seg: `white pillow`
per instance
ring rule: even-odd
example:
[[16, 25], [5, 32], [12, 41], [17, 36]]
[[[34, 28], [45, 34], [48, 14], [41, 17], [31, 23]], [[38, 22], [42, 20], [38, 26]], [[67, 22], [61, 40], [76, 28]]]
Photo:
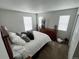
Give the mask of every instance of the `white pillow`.
[[19, 45], [25, 45], [26, 43], [23, 39], [16, 35], [16, 33], [10, 32], [9, 31], [9, 35], [11, 39], [12, 43]]

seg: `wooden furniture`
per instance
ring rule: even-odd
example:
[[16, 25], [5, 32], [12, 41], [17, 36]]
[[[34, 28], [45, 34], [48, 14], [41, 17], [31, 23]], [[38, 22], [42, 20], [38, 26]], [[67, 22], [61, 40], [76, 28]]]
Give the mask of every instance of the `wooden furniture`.
[[6, 49], [9, 57], [9, 59], [13, 59], [13, 54], [10, 44], [11, 46], [11, 41], [8, 33], [2, 25], [0, 29], [1, 31], [1, 35]]
[[46, 28], [42, 28], [41, 27], [40, 32], [47, 34], [53, 41], [57, 41], [57, 26], [55, 24], [54, 29]]

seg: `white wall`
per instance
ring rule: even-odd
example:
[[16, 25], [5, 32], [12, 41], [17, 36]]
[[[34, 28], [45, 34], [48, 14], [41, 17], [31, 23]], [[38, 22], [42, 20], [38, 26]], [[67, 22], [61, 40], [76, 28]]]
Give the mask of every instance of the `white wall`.
[[9, 59], [8, 55], [3, 42], [1, 36], [1, 32], [0, 35], [0, 59]]
[[72, 59], [77, 46], [77, 45], [79, 41], [79, 15], [78, 18], [75, 28], [75, 29], [73, 33], [72, 39], [70, 43], [69, 51], [68, 55], [68, 59]]
[[24, 27], [23, 16], [29, 16], [33, 17], [33, 28], [35, 28], [36, 22], [36, 18], [35, 20], [36, 16], [34, 14], [21, 12], [16, 11], [6, 10], [0, 9], [0, 25], [4, 25], [8, 27], [9, 31], [18, 32], [24, 31]]
[[79, 7], [78, 10], [77, 14], [79, 14]]
[[70, 19], [67, 31], [59, 31], [58, 33], [58, 37], [64, 38], [63, 39], [67, 37], [68, 38], [70, 38], [70, 34], [73, 26], [73, 24], [75, 20], [76, 13], [77, 9], [67, 9], [69, 10], [64, 10], [56, 11], [52, 11], [44, 13], [40, 13], [39, 16], [43, 16], [46, 20], [46, 23], [48, 24], [46, 24], [48, 28], [53, 28], [55, 26], [53, 25], [58, 25], [59, 21], [59, 16], [64, 15], [70, 15], [71, 16]]

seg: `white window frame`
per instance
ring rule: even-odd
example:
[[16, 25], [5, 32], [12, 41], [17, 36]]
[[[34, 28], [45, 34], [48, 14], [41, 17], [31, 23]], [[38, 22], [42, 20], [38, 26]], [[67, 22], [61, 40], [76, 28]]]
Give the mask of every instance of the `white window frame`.
[[61, 15], [59, 19], [58, 30], [64, 31], [67, 31], [68, 26], [70, 18], [70, 15], [62, 15], [62, 17]]
[[33, 29], [32, 24], [32, 17], [28, 16], [23, 16], [24, 25], [25, 29], [25, 31], [28, 31]]
[[38, 25], [41, 29], [43, 17], [41, 16], [39, 17], [38, 18]]

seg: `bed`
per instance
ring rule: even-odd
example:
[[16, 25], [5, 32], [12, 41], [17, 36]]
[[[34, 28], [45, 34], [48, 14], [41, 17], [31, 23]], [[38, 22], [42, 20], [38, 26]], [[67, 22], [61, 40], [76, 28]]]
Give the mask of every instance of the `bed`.
[[[20, 49], [21, 53], [21, 55], [19, 55], [24, 57], [22, 58], [27, 58], [28, 56], [32, 56], [31, 57], [37, 53], [44, 45], [51, 41], [50, 37], [47, 35], [43, 33], [37, 31], [33, 31], [34, 36], [34, 40], [32, 40], [28, 43], [27, 43], [23, 46], [21, 47], [23, 47], [21, 51]], [[20, 53], [18, 52], [14, 52], [11, 47], [11, 43], [9, 35], [5, 28], [2, 26], [1, 27], [1, 33], [5, 46], [10, 59], [14, 59], [14, 57], [15, 57]], [[18, 54], [17, 55], [17, 53], [18, 53]]]

